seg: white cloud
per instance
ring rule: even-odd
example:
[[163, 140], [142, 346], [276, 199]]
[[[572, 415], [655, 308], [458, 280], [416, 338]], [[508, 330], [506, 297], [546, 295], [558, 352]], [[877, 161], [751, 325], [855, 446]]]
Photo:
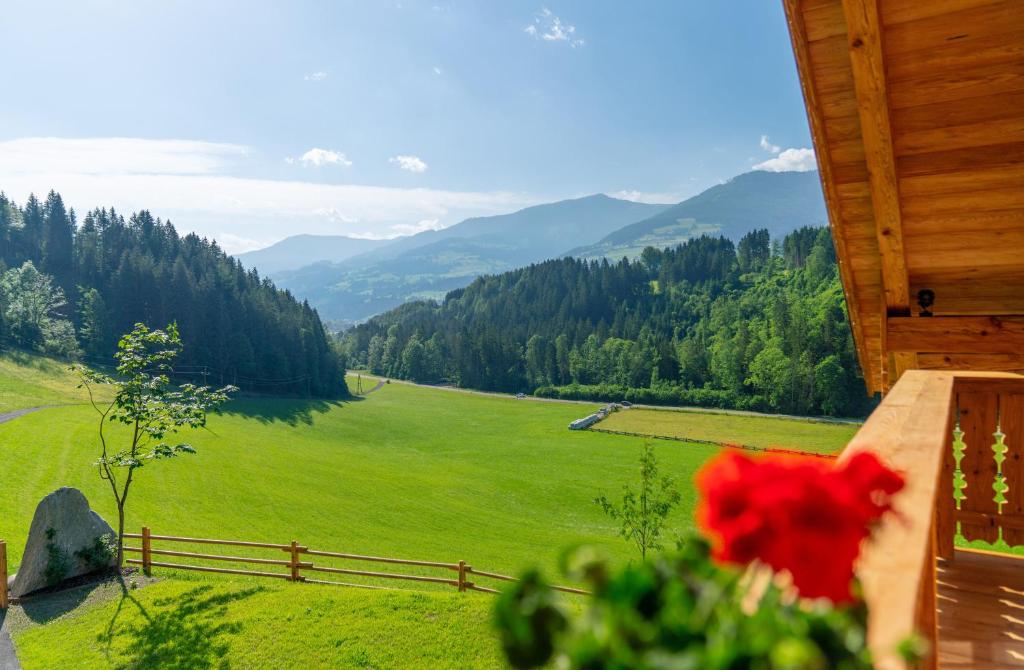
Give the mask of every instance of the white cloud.
[[532, 23], [523, 28], [526, 33], [535, 38], [550, 42], [564, 42], [575, 48], [583, 46], [586, 42], [576, 34], [576, 26], [562, 21], [559, 17], [553, 14], [548, 8], [544, 7], [534, 18]]
[[434, 65], [433, 70], [436, 75], [441, 75], [443, 71], [442, 70], [442, 69]]
[[753, 169], [774, 172], [782, 172], [792, 171], [803, 172], [817, 169], [814, 150], [809, 148], [790, 148], [782, 151], [775, 157], [753, 166]]
[[222, 248], [229, 252], [234, 254], [261, 249], [269, 246], [274, 243], [274, 240], [268, 239], [259, 240], [221, 231], [212, 236]]
[[780, 147], [771, 143], [767, 135], [761, 135], [760, 140], [760, 147], [764, 150], [769, 152], [773, 154], [780, 154]]
[[322, 81], [328, 77], [328, 73], [324, 71], [317, 71], [311, 73], [304, 76], [304, 81], [313, 81], [315, 82]]
[[663, 192], [645, 192], [634, 190], [622, 190], [610, 193], [607, 193], [610, 197], [634, 202], [652, 204], [675, 204], [681, 202], [686, 196], [678, 194]]
[[461, 191], [288, 181], [231, 175], [233, 169], [257, 170], [260, 166], [251, 162], [256, 152], [243, 146], [186, 140], [25, 138], [0, 142], [0, 189], [22, 203], [31, 191], [41, 195], [52, 188], [62, 193], [66, 202], [81, 213], [99, 206], [113, 206], [125, 214], [144, 208], [174, 222], [180, 233], [193, 232], [218, 239], [228, 253], [241, 252], [257, 242], [262, 246], [295, 233], [330, 234], [366, 233], [386, 238], [400, 233], [404, 226], [447, 226], [469, 217], [504, 213], [539, 203], [538, 199], [522, 193]]
[[334, 207], [325, 207], [321, 208], [315, 209], [313, 213], [320, 216], [323, 216], [332, 221], [348, 224], [358, 223], [358, 218], [348, 216]]
[[0, 175], [15, 173], [25, 174], [67, 171], [83, 174], [209, 174], [221, 171], [249, 153], [249, 148], [239, 145], [187, 140], [155, 140], [131, 138], [102, 138], [70, 139], [43, 137], [17, 139], [0, 142]]
[[389, 159], [389, 162], [396, 164], [403, 170], [418, 173], [423, 173], [428, 169], [428, 165], [423, 160], [416, 156], [412, 155], [398, 155]]
[[321, 167], [327, 165], [338, 165], [342, 167], [349, 167], [353, 164], [344, 153], [320, 148], [312, 148], [297, 159], [289, 157], [284, 160], [291, 165], [296, 162], [300, 162], [305, 166]]
[[425, 219], [419, 221], [415, 224], [396, 224], [389, 227], [394, 233], [391, 237], [410, 235], [430, 230], [442, 230], [445, 226], [437, 218]]

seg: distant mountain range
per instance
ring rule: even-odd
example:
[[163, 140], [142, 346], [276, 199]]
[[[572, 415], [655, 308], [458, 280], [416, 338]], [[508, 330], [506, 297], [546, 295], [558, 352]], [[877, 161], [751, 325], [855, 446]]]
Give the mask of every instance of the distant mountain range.
[[442, 298], [448, 291], [467, 285], [477, 276], [501, 272], [553, 257], [583, 242], [596, 241], [627, 224], [646, 218], [665, 209], [668, 205], [653, 205], [615, 199], [604, 195], [593, 196], [530, 207], [510, 214], [472, 218], [438, 231], [428, 231], [396, 240], [377, 249], [337, 262], [321, 262], [292, 270], [267, 273], [281, 286], [310, 301], [325, 319], [342, 323], [357, 322], [415, 298]]
[[390, 240], [379, 240], [365, 239], [342, 236], [301, 234], [286, 238], [266, 248], [236, 255], [247, 267], [255, 267], [264, 275], [272, 276], [284, 271], [297, 269], [314, 263], [327, 261], [339, 262], [360, 254], [373, 250], [390, 243]]
[[721, 235], [736, 241], [750, 230], [766, 228], [773, 239], [780, 239], [799, 227], [826, 225], [827, 217], [818, 172], [775, 172], [755, 171], [743, 174], [651, 216], [613, 232], [594, 244], [581, 246], [569, 251], [564, 255], [586, 258], [637, 256], [646, 247], [664, 248], [704, 234]]
[[827, 220], [817, 172], [793, 173], [750, 172], [675, 205], [642, 204], [598, 195], [531, 207], [510, 214], [471, 218], [449, 227], [388, 241], [363, 240], [339, 236], [296, 235], [263, 250], [238, 255], [242, 262], [273, 278], [276, 284], [309, 301], [326, 320], [345, 325], [358, 322], [410, 300], [421, 298], [442, 298], [448, 291], [468, 285], [477, 275], [498, 273], [539, 261], [569, 255], [586, 258], [637, 256], [646, 246], [671, 247], [702, 234], [723, 235], [734, 240], [753, 229], [767, 228], [774, 239], [805, 225], [823, 225]]

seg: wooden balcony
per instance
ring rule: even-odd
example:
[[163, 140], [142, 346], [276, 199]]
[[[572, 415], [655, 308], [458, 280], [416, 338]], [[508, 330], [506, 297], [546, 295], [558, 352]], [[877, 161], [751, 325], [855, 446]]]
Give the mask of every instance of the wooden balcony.
[[1001, 540], [1012, 546], [1024, 545], [1024, 376], [1000, 373], [907, 371], [850, 443], [843, 457], [864, 450], [873, 451], [906, 476], [907, 486], [896, 499], [896, 511], [885, 520], [864, 552], [857, 568], [870, 610], [869, 635], [879, 668], [906, 668], [896, 653], [897, 644], [915, 630], [929, 641], [933, 651], [923, 666], [929, 668], [1024, 668], [1024, 558], [971, 549], [954, 549], [955, 537], [990, 542]]

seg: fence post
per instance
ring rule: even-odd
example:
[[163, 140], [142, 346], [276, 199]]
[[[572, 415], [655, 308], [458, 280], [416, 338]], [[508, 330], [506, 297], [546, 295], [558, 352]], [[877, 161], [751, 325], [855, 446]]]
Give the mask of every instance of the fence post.
[[462, 592], [466, 591], [466, 563], [464, 560], [460, 560], [458, 564], [458, 590]]
[[6, 542], [0, 539], [0, 610], [5, 610], [9, 607], [7, 584], [7, 563]]
[[146, 576], [151, 576], [152, 561], [151, 550], [151, 533], [150, 528], [144, 526], [142, 529], [142, 551], [143, 571]]
[[291, 581], [299, 581], [299, 554], [297, 541], [292, 540], [290, 550], [291, 554], [290, 565], [291, 575], [290, 577]]

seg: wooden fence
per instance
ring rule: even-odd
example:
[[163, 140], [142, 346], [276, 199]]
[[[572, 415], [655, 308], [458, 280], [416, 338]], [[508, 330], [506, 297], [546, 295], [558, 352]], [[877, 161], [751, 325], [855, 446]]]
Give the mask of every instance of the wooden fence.
[[8, 609], [9, 601], [7, 585], [8, 575], [6, 545], [6, 541], [0, 540], [0, 610]]
[[[127, 559], [125, 563], [141, 566], [145, 574], [150, 575], [153, 567], [272, 578], [316, 584], [373, 588], [383, 588], [369, 585], [308, 577], [304, 574], [355, 576], [386, 580], [399, 580], [440, 584], [457, 588], [459, 592], [472, 591], [499, 593], [497, 589], [479, 585], [470, 578], [474, 576], [497, 581], [517, 581], [516, 577], [475, 569], [463, 560], [456, 562], [442, 562], [404, 559], [315, 550], [294, 541], [284, 544], [154, 535], [144, 526], [141, 534], [125, 533], [124, 538], [141, 540], [139, 547], [124, 546], [124, 552], [142, 554], [140, 559]], [[191, 552], [153, 548], [153, 542], [215, 545], [284, 552], [287, 558], [261, 558]], [[378, 571], [336, 567], [314, 563], [314, 558], [436, 569], [444, 576]], [[153, 556], [198, 559], [204, 561], [222, 562], [287, 568], [287, 571], [272, 572], [264, 570], [225, 568], [153, 560]], [[571, 594], [590, 595], [586, 590], [564, 586], [553, 586], [555, 590]]]

